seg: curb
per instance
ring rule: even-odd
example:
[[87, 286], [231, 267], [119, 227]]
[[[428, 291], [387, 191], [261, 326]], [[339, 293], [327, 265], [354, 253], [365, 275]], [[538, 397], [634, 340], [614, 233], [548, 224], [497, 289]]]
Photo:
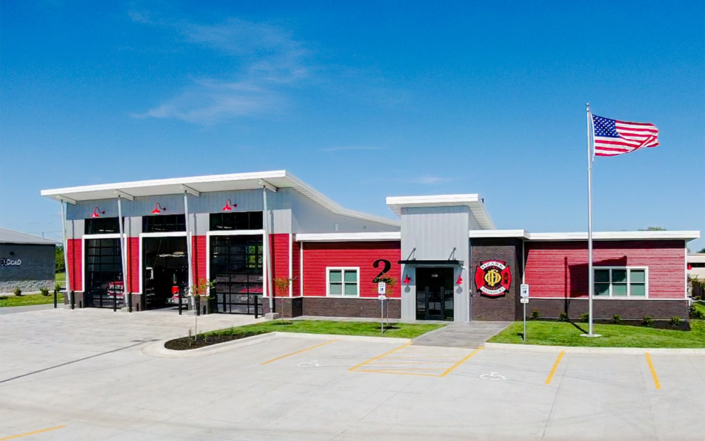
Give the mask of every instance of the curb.
[[634, 348], [608, 347], [577, 347], [538, 345], [511, 344], [501, 343], [491, 343], [487, 342], [483, 344], [486, 349], [503, 350], [507, 350], [521, 352], [544, 353], [554, 353], [558, 351], [575, 354], [602, 354], [643, 355], [646, 351], [652, 354], [675, 355], [705, 356], [705, 348]]
[[150, 344], [142, 349], [142, 353], [148, 356], [160, 358], [182, 358], [206, 356], [228, 351], [242, 347], [256, 344], [277, 338], [301, 338], [323, 340], [332, 340], [365, 341], [377, 343], [386, 342], [401, 344], [411, 343], [411, 339], [390, 337], [352, 336], [346, 335], [324, 334], [296, 333], [276, 332], [277, 331], [241, 339], [190, 350], [173, 350], [167, 349], [163, 346], [168, 340], [161, 340]]

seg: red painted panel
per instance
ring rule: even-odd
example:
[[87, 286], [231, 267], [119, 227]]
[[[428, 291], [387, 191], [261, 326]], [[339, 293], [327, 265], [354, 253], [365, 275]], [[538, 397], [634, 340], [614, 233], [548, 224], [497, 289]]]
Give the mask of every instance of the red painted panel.
[[83, 259], [82, 252], [82, 239], [67, 239], [67, 255], [68, 271], [70, 282], [70, 289], [76, 291], [82, 290]]
[[128, 237], [127, 240], [128, 245], [127, 248], [127, 270], [128, 278], [127, 280], [128, 292], [136, 293], [141, 292], [139, 281], [140, 283], [139, 248], [139, 243], [140, 239], [136, 237]]
[[332, 243], [304, 243], [303, 276], [304, 296], [326, 296], [326, 267], [360, 267], [360, 297], [377, 297], [377, 284], [371, 282], [383, 268], [373, 268], [373, 262], [379, 259], [385, 259], [391, 262], [392, 268], [386, 276], [396, 278], [397, 285], [392, 292], [388, 291], [387, 295], [396, 298], [400, 298], [401, 272], [401, 265], [397, 264], [400, 259], [400, 242], [396, 241], [391, 242], [354, 242]]
[[[270, 246], [272, 262], [272, 279], [280, 277], [285, 278], [291, 277], [289, 274], [289, 259], [290, 235], [288, 234], [270, 234]], [[275, 292], [277, 290], [272, 290], [275, 297], [280, 295]], [[288, 298], [288, 293], [286, 295]]]
[[301, 292], [301, 264], [300, 266], [301, 261], [300, 256], [301, 243], [295, 241], [294, 235], [292, 238], [292, 269], [294, 280], [292, 284], [292, 295], [295, 297], [300, 296]]
[[207, 277], [206, 270], [208, 256], [206, 248], [207, 244], [207, 236], [192, 236], [192, 246], [191, 250], [193, 255], [192, 259], [193, 280], [196, 285], [201, 278], [205, 279]]
[[[593, 266], [648, 266], [649, 298], [670, 298], [683, 299], [685, 295], [685, 245], [683, 241], [622, 241], [606, 242], [594, 242]], [[526, 242], [526, 282], [531, 286], [531, 297], [579, 297], [588, 295], [588, 254], [586, 242]]]

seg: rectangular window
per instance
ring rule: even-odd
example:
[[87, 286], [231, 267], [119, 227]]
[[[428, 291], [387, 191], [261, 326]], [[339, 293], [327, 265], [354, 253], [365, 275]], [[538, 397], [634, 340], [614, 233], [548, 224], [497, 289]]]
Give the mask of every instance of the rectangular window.
[[107, 217], [105, 218], [95, 218], [85, 219], [84, 226], [84, 234], [90, 235], [93, 234], [106, 234], [119, 233], [119, 225], [117, 217]]
[[359, 268], [327, 268], [327, 296], [334, 296], [358, 297], [360, 293], [359, 288]]
[[625, 298], [629, 297], [640, 298], [646, 298], [647, 294], [647, 269], [643, 267], [622, 267], [606, 268], [602, 267], [594, 269], [594, 292], [596, 297], [613, 298]]
[[263, 219], [262, 212], [235, 212], [233, 213], [214, 213], [210, 214], [210, 231], [231, 230], [258, 230], [263, 229]]
[[176, 215], [163, 215], [143, 216], [143, 233], [168, 232], [182, 232], [186, 231], [185, 222], [185, 214], [178, 214]]

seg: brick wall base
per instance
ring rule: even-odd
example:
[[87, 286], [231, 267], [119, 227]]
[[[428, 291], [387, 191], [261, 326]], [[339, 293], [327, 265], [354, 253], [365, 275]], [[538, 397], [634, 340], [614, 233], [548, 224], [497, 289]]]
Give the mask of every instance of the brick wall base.
[[[669, 319], [676, 316], [686, 320], [689, 315], [688, 300], [619, 300], [595, 299], [592, 304], [595, 319], [611, 319], [615, 314], [619, 314], [624, 320], [640, 320], [645, 316], [651, 316], [657, 319]], [[531, 315], [532, 311], [539, 311], [541, 318], [559, 318], [561, 313], [567, 312], [571, 319], [579, 319], [581, 315], [588, 312], [588, 299], [540, 299], [532, 298], [527, 305], [527, 315]]]
[[[380, 318], [380, 301], [374, 298], [366, 299], [355, 298], [355, 299], [316, 297], [294, 297], [292, 298], [275, 298], [274, 305], [274, 312], [280, 313], [283, 318], [291, 318], [300, 316], [339, 317], [366, 318]], [[389, 299], [388, 304], [388, 310], [389, 318], [397, 319], [401, 318], [401, 299]], [[265, 299], [263, 306], [264, 313], [269, 313], [269, 302]]]

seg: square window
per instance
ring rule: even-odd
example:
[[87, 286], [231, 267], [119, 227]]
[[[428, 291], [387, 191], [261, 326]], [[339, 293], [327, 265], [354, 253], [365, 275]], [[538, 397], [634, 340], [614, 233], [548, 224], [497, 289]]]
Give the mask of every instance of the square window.
[[625, 269], [613, 269], [612, 272], [612, 283], [626, 283], [627, 281], [627, 270]]
[[645, 272], [645, 270], [631, 270], [630, 277], [631, 275], [630, 282], [633, 283], [645, 283], [646, 279]]
[[327, 294], [331, 296], [359, 296], [358, 277], [358, 269], [334, 268], [328, 268], [328, 287]]
[[331, 270], [329, 274], [329, 280], [331, 283], [336, 282], [340, 282], [342, 281], [341, 272], [340, 270]]
[[357, 284], [355, 283], [353, 284], [345, 284], [345, 290], [344, 295], [349, 296], [357, 296]]
[[355, 270], [346, 270], [344, 275], [344, 279], [346, 283], [357, 283], [357, 271]]
[[595, 286], [594, 290], [594, 294], [595, 296], [599, 296], [608, 297], [609, 295], [609, 284], [601, 283], [596, 283]]
[[340, 283], [335, 283], [331, 282], [330, 285], [330, 289], [329, 291], [330, 295], [342, 295], [342, 284]]
[[630, 286], [630, 296], [641, 297], [645, 297], [646, 293], [646, 288], [645, 284], [641, 284], [633, 283]]
[[595, 283], [609, 283], [610, 281], [610, 270], [595, 270], [594, 275], [594, 279]]
[[612, 287], [612, 296], [615, 297], [626, 297], [627, 295], [627, 284], [613, 284]]

